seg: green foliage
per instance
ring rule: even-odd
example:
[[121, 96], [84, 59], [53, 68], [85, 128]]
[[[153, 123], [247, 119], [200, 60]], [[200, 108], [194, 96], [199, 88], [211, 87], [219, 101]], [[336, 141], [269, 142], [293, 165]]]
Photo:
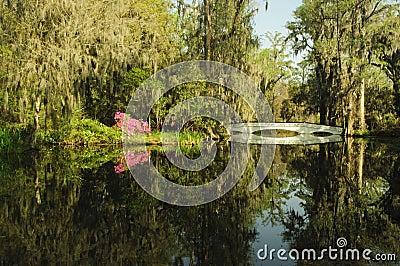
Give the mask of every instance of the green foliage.
[[31, 135], [31, 130], [29, 126], [23, 125], [14, 125], [12, 126], [0, 127], [0, 153], [19, 152], [23, 151], [29, 148], [30, 141]]
[[394, 102], [394, 107], [397, 117], [400, 117], [400, 40], [400, 36], [399, 32], [400, 22], [400, 3], [393, 3], [388, 5], [385, 11], [385, 16], [381, 23], [375, 23], [369, 26], [369, 31], [371, 36], [370, 44], [372, 49], [373, 55], [371, 59], [372, 64], [382, 70], [391, 81], [393, 90]]
[[0, 151], [5, 151], [10, 149], [14, 143], [18, 143], [20, 141], [20, 137], [18, 133], [16, 134], [11, 132], [11, 129], [7, 128], [0, 128]]
[[253, 1], [243, 1], [239, 0], [225, 1], [177, 1], [177, 24], [179, 29], [178, 34], [181, 41], [181, 51], [184, 60], [189, 60], [200, 59], [217, 61], [232, 65], [241, 69], [246, 69], [248, 64], [247, 61], [251, 52], [259, 46], [258, 38], [254, 33], [253, 19], [257, 11], [253, 4]]
[[398, 70], [400, 65], [398, 60], [399, 48], [398, 21], [399, 7], [398, 3], [377, 0], [359, 1], [326, 1], [308, 0], [294, 11], [295, 20], [288, 23], [287, 27], [290, 31], [289, 39], [296, 54], [306, 52], [305, 61], [300, 65], [303, 70], [301, 89], [305, 91], [296, 91], [292, 96], [293, 103], [305, 104], [306, 108], [313, 113], [318, 113], [321, 124], [339, 125], [345, 128], [348, 135], [352, 135], [370, 129], [383, 128], [390, 125], [378, 118], [388, 114], [400, 112], [398, 107], [400, 100]]
[[279, 81], [283, 81], [291, 76], [292, 61], [288, 59], [289, 55], [287, 49], [287, 42], [282, 34], [277, 32], [273, 33], [267, 33], [266, 36], [270, 43], [271, 43], [271, 47], [263, 49], [260, 51], [255, 52], [253, 56], [249, 59], [250, 71], [259, 85], [260, 89], [265, 93], [273, 93], [276, 85]]
[[122, 132], [115, 127], [109, 127], [97, 121], [92, 119], [86, 118], [76, 115], [68, 123], [63, 126], [58, 130], [54, 130], [46, 132], [45, 133], [43, 129], [38, 135], [39, 135], [40, 142], [44, 143], [64, 145], [72, 145], [83, 146], [105, 144], [117, 144], [121, 143]]
[[87, 144], [85, 145], [94, 144], [99, 144], [120, 143], [120, 131], [114, 128], [108, 127], [95, 120], [90, 119], [86, 119], [88, 118], [76, 121], [71, 121], [71, 126], [62, 129], [67, 130], [71, 130], [64, 140], [64, 144]]
[[106, 2], [90, 1], [58, 0], [50, 2], [35, 2], [24, 0], [18, 1], [3, 3], [0, 8], [0, 36], [0, 77], [1, 119], [12, 123], [19, 122], [34, 124], [36, 130], [46, 125], [47, 120], [52, 120], [54, 128], [58, 129], [62, 119], [69, 119], [76, 109], [85, 109], [88, 116], [108, 125], [113, 124], [111, 113], [125, 108], [131, 93], [123, 86], [125, 73], [130, 69], [140, 68], [154, 71], [175, 61], [176, 48], [173, 25], [166, 27], [170, 23], [169, 0], [156, 1], [142, 0], [133, 2], [128, 0]]
[[[123, 0], [108, 2], [60, 0], [49, 2], [32, 2], [25, 0], [19, 0], [12, 3], [8, 2], [1, 6], [1, 21], [0, 34], [5, 37], [0, 40], [0, 79], [1, 119], [11, 123], [22, 122], [34, 125], [35, 132], [44, 142], [67, 143], [102, 143], [107, 140], [88, 132], [103, 132], [100, 125], [94, 126], [88, 121], [71, 121], [67, 127], [64, 120], [69, 120], [78, 109], [84, 110], [88, 118], [94, 119], [108, 126], [113, 124], [112, 114], [117, 110], [125, 109], [135, 89], [152, 73], [163, 67], [185, 59], [212, 59], [230, 64], [246, 70], [248, 56], [258, 45], [258, 40], [254, 34], [252, 20], [256, 11], [251, 2], [237, 0], [228, 2], [221, 1], [196, 3], [192, 4], [167, 0], [158, 1], [148, 0], [131, 1]], [[169, 108], [189, 95], [200, 95], [192, 86], [189, 93], [179, 91], [170, 97], [162, 96], [153, 109], [151, 115], [151, 128], [159, 128]], [[201, 92], [207, 91], [209, 96], [216, 86], [203, 86]], [[231, 103], [235, 102], [229, 93], [224, 99]], [[235, 15], [225, 17], [227, 12]], [[67, 137], [65, 132], [71, 132]], [[219, 18], [226, 17], [225, 21]]]
[[187, 131], [186, 131], [179, 133], [179, 141], [181, 146], [198, 146], [201, 141], [203, 138], [203, 134], [195, 134], [191, 132]]
[[88, 116], [110, 126], [114, 124], [113, 115], [116, 110], [125, 110], [133, 94], [140, 84], [147, 79], [150, 75], [149, 71], [134, 67], [127, 72], [121, 71], [118, 83], [112, 86], [118, 86], [113, 89], [101, 88], [93, 88], [91, 91], [91, 99], [86, 106], [85, 110]]
[[163, 134], [159, 131], [154, 131], [156, 132], [152, 132], [149, 136], [145, 138], [147, 143], [150, 144], [157, 145], [161, 145], [161, 144], [169, 146], [170, 145], [176, 145], [176, 144], [182, 148], [183, 149], [189, 149], [192, 147], [196, 149], [198, 149], [201, 141], [204, 137], [204, 134], [191, 131], [184, 131], [179, 133], [178, 140], [178, 144], [175, 142], [176, 136], [174, 133], [165, 133]]
[[139, 68], [133, 68], [127, 72], [124, 77], [124, 82], [123, 86], [127, 88], [132, 94], [138, 86], [150, 76], [149, 72]]

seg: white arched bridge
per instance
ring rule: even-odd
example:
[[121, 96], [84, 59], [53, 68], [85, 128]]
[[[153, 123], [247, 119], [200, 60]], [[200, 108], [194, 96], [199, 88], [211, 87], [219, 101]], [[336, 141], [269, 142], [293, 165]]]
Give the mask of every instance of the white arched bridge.
[[[230, 135], [230, 141], [243, 143], [256, 144], [294, 144], [296, 145], [301, 144], [305, 145], [309, 144], [313, 144], [333, 142], [338, 142], [342, 141], [343, 129], [339, 127], [305, 123], [241, 123], [237, 124], [232, 124], [227, 127], [227, 129]], [[282, 130], [291, 131], [298, 134], [294, 136], [282, 137], [277, 137], [272, 134], [265, 135], [265, 134], [257, 135], [253, 134], [258, 131], [269, 131]]]

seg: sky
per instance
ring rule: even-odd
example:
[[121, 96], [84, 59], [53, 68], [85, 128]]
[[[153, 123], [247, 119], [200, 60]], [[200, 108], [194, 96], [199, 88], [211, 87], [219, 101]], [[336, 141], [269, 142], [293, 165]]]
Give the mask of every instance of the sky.
[[288, 31], [285, 27], [287, 22], [293, 20], [293, 12], [297, 7], [301, 5], [302, 0], [268, 0], [268, 11], [265, 10], [265, 0], [256, 0], [257, 7], [259, 8], [259, 11], [255, 18], [255, 28], [256, 34], [260, 36], [262, 43], [262, 47], [268, 47], [269, 45], [263, 37], [266, 32], [280, 32], [285, 35], [286, 35]]

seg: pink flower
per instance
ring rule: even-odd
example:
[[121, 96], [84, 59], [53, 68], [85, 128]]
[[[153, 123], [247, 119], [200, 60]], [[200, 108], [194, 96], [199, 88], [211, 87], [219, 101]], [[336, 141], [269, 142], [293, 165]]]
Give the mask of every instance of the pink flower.
[[124, 120], [125, 114], [126, 113], [116, 112], [114, 118], [116, 120]]
[[136, 133], [149, 133], [151, 132], [148, 121], [144, 122], [141, 118], [140, 120], [133, 118], [129, 118], [129, 116], [124, 113], [119, 112], [115, 112], [114, 118], [116, 122], [116, 126], [120, 129], [124, 130], [128, 135], [133, 135]]
[[114, 116], [115, 121], [117, 122], [116, 125], [119, 129], [122, 129], [124, 118], [125, 120], [125, 113], [117, 112], [116, 112]]
[[115, 172], [117, 173], [121, 173], [125, 171], [124, 165], [121, 163], [116, 166], [114, 166]]
[[149, 123], [148, 122], [144, 122], [146, 123], [143, 123], [144, 132], [146, 133], [150, 133], [151, 131], [149, 127]]

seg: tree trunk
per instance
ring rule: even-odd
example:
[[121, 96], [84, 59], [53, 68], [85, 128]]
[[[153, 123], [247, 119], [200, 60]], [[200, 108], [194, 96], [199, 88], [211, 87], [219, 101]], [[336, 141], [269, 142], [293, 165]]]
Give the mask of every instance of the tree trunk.
[[364, 160], [365, 144], [366, 146], [365, 142], [361, 141], [360, 146], [359, 162], [358, 167], [358, 191], [360, 195], [362, 193], [363, 179], [363, 170]]
[[212, 8], [212, 0], [204, 0], [205, 16], [205, 39], [204, 37], [205, 60], [211, 60], [211, 53], [212, 25], [212, 20], [211, 16]]
[[349, 102], [347, 116], [347, 131], [346, 135], [351, 136], [355, 135], [354, 134], [354, 123], [355, 115], [354, 110], [355, 106], [354, 101], [354, 94], [351, 92], [349, 92]]
[[7, 113], [9, 108], [8, 104], [9, 100], [8, 94], [8, 90], [6, 87], [4, 93], [3, 99], [4, 97], [3, 109], [5, 113]]
[[365, 80], [363, 77], [361, 85], [360, 105], [360, 129], [363, 133], [366, 129], [365, 112]]
[[325, 125], [327, 121], [327, 84], [325, 75], [326, 75], [323, 65], [320, 59], [319, 59], [317, 63], [317, 67], [316, 72], [317, 78], [319, 85], [320, 89], [319, 102], [320, 122], [320, 124]]
[[39, 120], [39, 116], [41, 101], [41, 95], [38, 95], [35, 102], [35, 106], [34, 123], [34, 129], [32, 143], [33, 147], [36, 147], [37, 141], [37, 133], [40, 128]]

